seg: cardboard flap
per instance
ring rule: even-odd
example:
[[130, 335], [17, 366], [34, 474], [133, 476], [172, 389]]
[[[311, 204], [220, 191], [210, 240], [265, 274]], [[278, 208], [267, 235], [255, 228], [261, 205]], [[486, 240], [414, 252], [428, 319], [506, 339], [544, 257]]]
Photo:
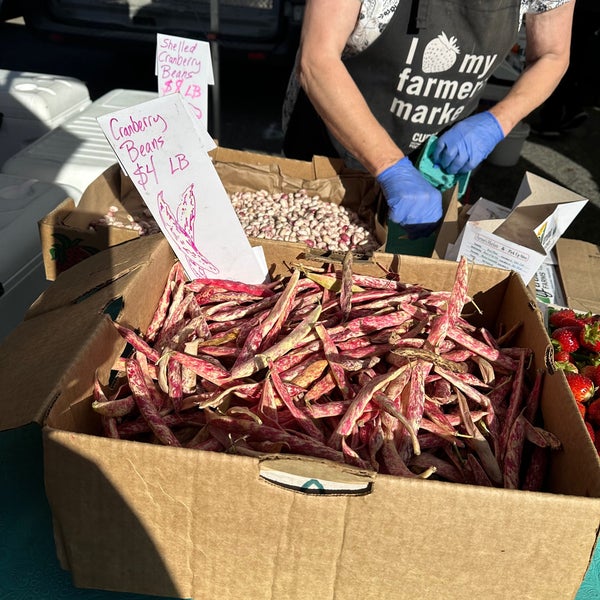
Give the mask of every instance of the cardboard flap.
[[[97, 228], [110, 230], [108, 235], [112, 237], [111, 245], [137, 237], [139, 233], [137, 229], [132, 228], [133, 222], [140, 219], [148, 210], [142, 198], [131, 181], [122, 170], [119, 164], [115, 163], [108, 168], [86, 188], [76, 208], [64, 218], [63, 224], [86, 232], [92, 224]], [[109, 211], [116, 224], [121, 224], [121, 226], [100, 226], [97, 221], [106, 216]]]
[[521, 207], [512, 212], [505, 220], [500, 221], [500, 225], [494, 230], [494, 234], [506, 240], [525, 247], [542, 254], [545, 250], [535, 232], [538, 227], [549, 215], [547, 206], [535, 206], [531, 207]]
[[314, 156], [312, 161], [314, 169], [315, 178], [330, 178], [342, 173], [345, 171], [345, 164], [343, 159], [320, 156]]
[[513, 210], [495, 232], [496, 235], [542, 254], [549, 252], [569, 226], [588, 200], [569, 190], [531, 173], [527, 172], [522, 181], [513, 205]]
[[444, 211], [444, 217], [437, 236], [434, 249], [432, 256], [433, 258], [442, 259], [444, 258], [449, 244], [455, 241], [459, 234], [461, 227], [459, 216], [461, 211], [461, 206], [458, 196], [458, 189], [456, 186], [444, 192], [442, 196]]
[[555, 249], [560, 267], [560, 274], [567, 305], [573, 309], [600, 314], [600, 246], [582, 241], [563, 238], [557, 242]]
[[86, 188], [83, 193], [78, 204], [78, 210], [74, 210], [69, 216], [65, 218], [64, 223], [70, 226], [85, 230], [90, 226], [90, 215], [102, 216], [106, 211], [108, 206], [113, 205], [117, 207], [120, 213], [126, 212], [120, 201], [120, 168], [118, 164], [114, 164], [109, 167]]
[[[0, 413], [0, 430], [18, 427], [33, 421], [41, 423], [48, 409], [61, 394], [79, 394], [90, 383], [71, 376], [75, 367], [82, 364], [100, 364], [107, 358], [90, 352], [96, 338], [107, 325], [105, 313], [112, 301], [126, 297], [126, 291], [136, 277], [142, 276], [144, 269], [138, 268], [155, 260], [175, 259], [165, 238], [159, 234], [139, 239], [107, 250], [91, 257], [60, 275], [37, 302], [32, 313], [28, 313], [24, 321], [4, 339], [0, 346], [0, 376], [2, 383], [2, 409]], [[140, 322], [149, 322], [148, 313], [139, 316]], [[120, 310], [130, 315], [129, 307], [122, 306]], [[139, 323], [129, 323], [135, 327]]]

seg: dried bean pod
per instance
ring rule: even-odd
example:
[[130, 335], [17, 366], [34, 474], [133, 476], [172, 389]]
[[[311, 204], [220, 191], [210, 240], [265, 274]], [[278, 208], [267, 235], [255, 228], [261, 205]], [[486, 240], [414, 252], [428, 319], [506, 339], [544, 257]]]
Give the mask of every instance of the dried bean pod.
[[161, 443], [171, 446], [179, 446], [181, 445], [175, 436], [159, 413], [155, 406], [143, 376], [142, 370], [138, 362], [134, 358], [127, 361], [126, 369], [129, 385], [141, 414], [147, 422], [150, 428]]

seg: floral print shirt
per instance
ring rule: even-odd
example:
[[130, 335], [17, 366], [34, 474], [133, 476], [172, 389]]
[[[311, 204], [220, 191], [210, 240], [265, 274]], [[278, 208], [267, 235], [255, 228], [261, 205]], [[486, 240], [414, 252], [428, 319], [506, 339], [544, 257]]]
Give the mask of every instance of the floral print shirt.
[[[358, 53], [366, 48], [378, 37], [392, 17], [398, 4], [402, 0], [362, 0], [357, 26], [348, 41], [344, 54], [347, 57]], [[520, 15], [521, 24], [526, 13], [539, 13], [556, 8], [571, 0], [521, 0]]]

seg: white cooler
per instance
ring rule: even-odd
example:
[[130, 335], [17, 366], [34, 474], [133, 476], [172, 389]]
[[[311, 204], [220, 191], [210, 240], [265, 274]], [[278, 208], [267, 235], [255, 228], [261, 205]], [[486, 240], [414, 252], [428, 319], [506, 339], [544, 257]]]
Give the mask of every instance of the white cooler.
[[81, 195], [88, 185], [118, 160], [97, 122], [96, 117], [145, 102], [158, 97], [158, 93], [138, 90], [115, 89], [91, 103], [88, 107], [16, 154], [6, 162], [1, 169], [2, 173], [25, 177], [32, 177], [67, 187], [73, 200], [78, 203]]
[[41, 250], [38, 222], [65, 199], [65, 190], [55, 184], [24, 178], [0, 174], [0, 341], [22, 321], [28, 308], [48, 286], [50, 282], [46, 280]]
[[28, 72], [4, 70], [0, 69], [0, 113], [1, 117], [0, 128], [0, 165], [17, 152], [59, 125], [91, 104], [88, 88], [84, 82], [74, 78], [62, 76]]

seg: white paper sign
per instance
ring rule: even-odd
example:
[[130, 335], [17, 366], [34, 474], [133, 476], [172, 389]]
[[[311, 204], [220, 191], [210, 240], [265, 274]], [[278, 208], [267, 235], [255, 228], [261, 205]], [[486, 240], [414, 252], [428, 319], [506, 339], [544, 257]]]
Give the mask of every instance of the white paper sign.
[[266, 271], [250, 245], [228, 196], [207, 152], [214, 147], [214, 142], [206, 132], [202, 137], [191, 135], [198, 127], [179, 94], [172, 94], [98, 117], [99, 123], [125, 171], [130, 177], [165, 235], [190, 278], [219, 278], [258, 283], [265, 281]]
[[159, 97], [175, 93], [181, 94], [190, 106], [195, 117], [206, 127], [208, 122], [208, 85], [214, 85], [214, 77], [209, 43], [182, 37], [166, 35], [158, 33], [157, 38], [155, 68], [155, 74], [157, 75]]

